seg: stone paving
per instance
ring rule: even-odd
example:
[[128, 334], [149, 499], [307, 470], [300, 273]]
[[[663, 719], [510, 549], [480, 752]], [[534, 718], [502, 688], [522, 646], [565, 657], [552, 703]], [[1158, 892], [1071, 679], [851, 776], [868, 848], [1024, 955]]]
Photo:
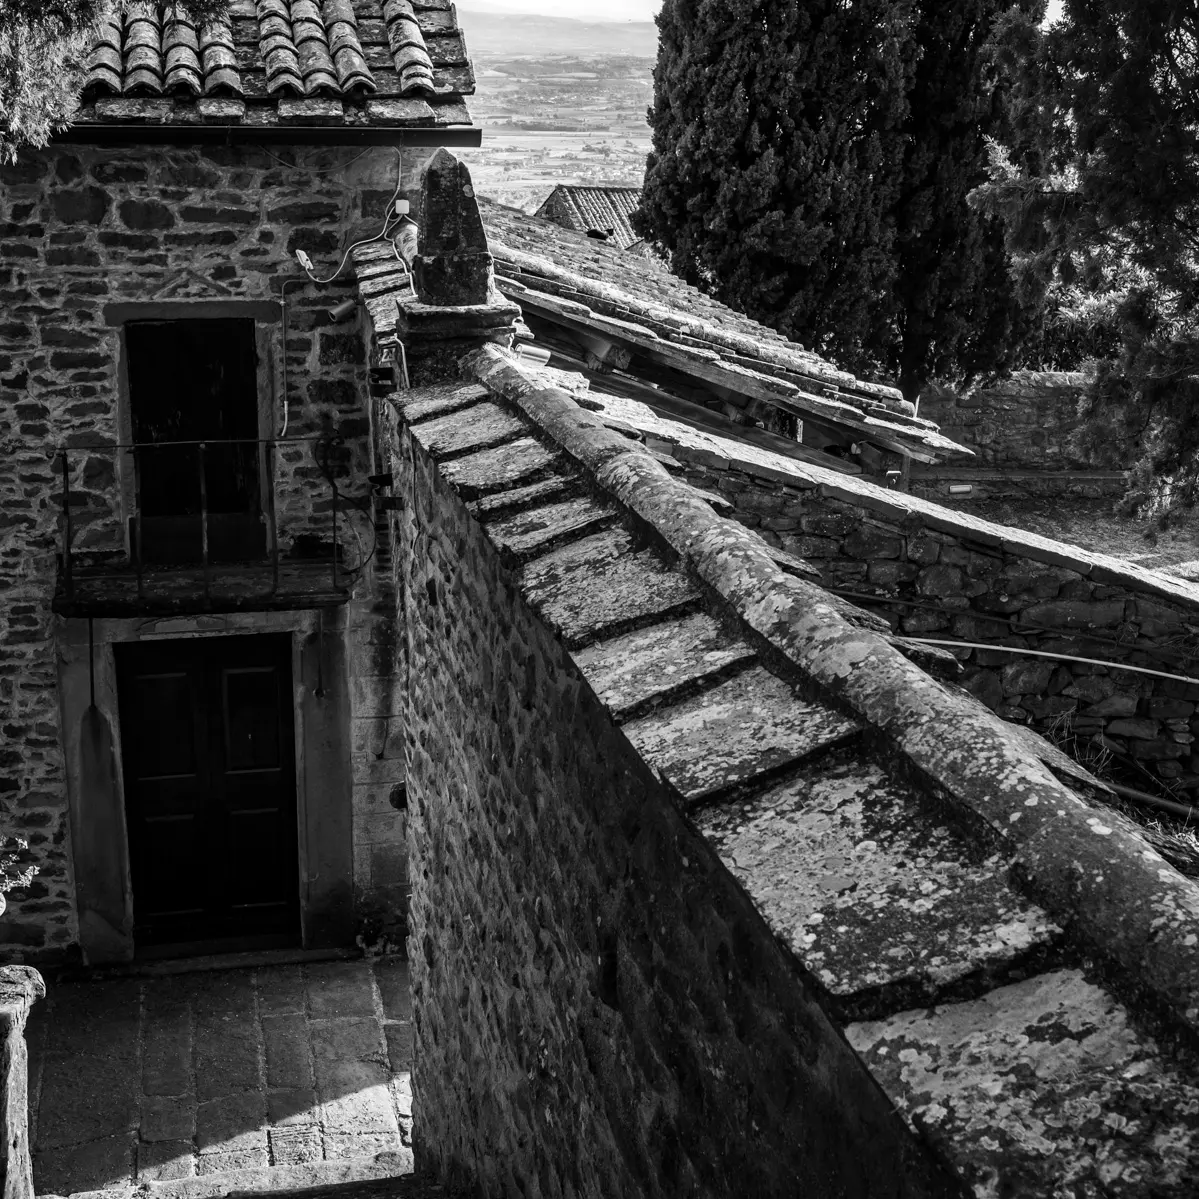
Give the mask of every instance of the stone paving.
[[204, 1176], [221, 1175], [237, 1186], [240, 1175], [274, 1167], [320, 1167], [322, 1163], [340, 1163], [338, 1178], [377, 1175], [381, 1161], [393, 1175], [411, 1171], [411, 1010], [406, 962], [390, 959], [273, 966], [52, 985], [30, 1020], [31, 1127], [36, 1192], [61, 1195], [169, 1183], [184, 1193], [202, 1193]]

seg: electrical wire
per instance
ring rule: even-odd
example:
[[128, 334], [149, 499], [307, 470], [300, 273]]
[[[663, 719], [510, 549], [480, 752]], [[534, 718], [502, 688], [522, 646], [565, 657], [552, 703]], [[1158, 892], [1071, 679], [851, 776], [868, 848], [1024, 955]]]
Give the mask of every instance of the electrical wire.
[[[843, 598], [869, 603], [932, 611], [951, 616], [965, 616], [1003, 626], [1013, 635], [1046, 633], [1123, 649], [1128, 648], [1128, 643], [1115, 638], [1078, 629], [1065, 629], [1023, 624], [1012, 621], [1011, 617], [982, 612], [972, 609], [949, 608], [942, 604], [904, 599], [898, 596], [885, 596], [857, 592], [849, 589], [829, 587], [825, 589]], [[1136, 651], [1152, 657], [1169, 660], [1170, 656], [1167, 652], [1148, 646], [1136, 646]]]
[[[331, 488], [336, 491], [337, 487], [332, 458], [333, 453], [338, 447], [340, 439], [335, 433], [324, 434], [314, 445], [313, 455], [319, 470]], [[378, 533], [373, 520], [368, 520], [372, 533], [372, 548], [368, 554], [355, 524], [349, 521], [349, 528], [358, 546], [359, 560], [354, 566], [345, 568], [345, 574], [360, 577], [366, 566], [375, 558], [378, 548]], [[369, 518], [373, 515], [368, 501], [337, 492], [344, 501]]]
[[287, 358], [288, 311], [286, 297], [288, 285], [302, 285], [305, 280], [294, 278], [284, 280], [281, 286], [280, 300], [282, 335], [282, 398], [283, 414], [282, 427], [278, 436], [280, 440], [285, 437], [288, 429], [290, 409], [288, 389], [289, 385]]
[[396, 185], [385, 209], [383, 224], [378, 233], [371, 237], [362, 239], [351, 244], [345, 251], [336, 272], [323, 279], [318, 278], [312, 270], [306, 255], [299, 257], [304, 251], [297, 251], [297, 256], [303, 269], [311, 281], [319, 285], [326, 285], [336, 280], [343, 272], [351, 254], [359, 247], [390, 239], [389, 234], [395, 232], [391, 227], [393, 221], [397, 227], [401, 223], [405, 215], [395, 211], [403, 185], [402, 174], [402, 155], [397, 147]]
[[1100, 666], [1113, 670], [1123, 670], [1199, 686], [1199, 679], [1111, 661], [1027, 648], [975, 642], [917, 637], [903, 634], [903, 640], [917, 643], [952, 648], [1005, 652], [1018, 656], [1033, 656]]
[[368, 147], [344, 162], [328, 168], [320, 170], [301, 168], [299, 163], [290, 163], [271, 152], [267, 147], [262, 147], [264, 153], [278, 164], [289, 169], [303, 169], [306, 174], [316, 176], [326, 176], [345, 169], [373, 151], [376, 147]]

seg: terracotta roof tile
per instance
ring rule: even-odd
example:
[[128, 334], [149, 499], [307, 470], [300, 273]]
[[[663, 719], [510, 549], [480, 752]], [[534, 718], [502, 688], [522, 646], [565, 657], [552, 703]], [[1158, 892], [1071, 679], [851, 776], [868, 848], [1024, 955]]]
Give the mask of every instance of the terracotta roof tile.
[[[100, 22], [87, 66], [86, 83], [76, 129], [113, 120], [112, 99], [120, 100], [118, 120], [182, 126], [218, 119], [248, 126], [269, 126], [282, 116], [279, 105], [286, 99], [327, 98], [345, 102], [339, 119], [349, 125], [446, 125], [471, 123], [461, 98], [474, 92], [474, 77], [450, 0], [232, 0], [228, 18], [202, 27], [176, 14], [171, 4], [141, 2]], [[198, 104], [206, 97], [237, 97], [247, 102], [237, 118]], [[365, 105], [368, 97], [384, 103]], [[170, 100], [165, 110], [157, 97]]]
[[675, 369], [711, 380], [714, 370], [728, 387], [809, 419], [821, 419], [860, 434], [867, 440], [931, 458], [971, 452], [940, 434], [934, 422], [918, 418], [895, 387], [860, 380], [774, 331], [733, 310], [676, 277], [661, 260], [631, 255], [608, 242], [594, 240], [546, 219], [483, 200], [479, 202], [495, 263], [497, 285], [508, 298], [553, 320], [554, 313], [589, 325], [609, 341], [626, 343], [668, 360]]
[[565, 227], [585, 234], [592, 230], [611, 233], [613, 243], [624, 249], [636, 243], [640, 238], [631, 226], [631, 217], [640, 205], [641, 189], [631, 187], [558, 185], [535, 214]]

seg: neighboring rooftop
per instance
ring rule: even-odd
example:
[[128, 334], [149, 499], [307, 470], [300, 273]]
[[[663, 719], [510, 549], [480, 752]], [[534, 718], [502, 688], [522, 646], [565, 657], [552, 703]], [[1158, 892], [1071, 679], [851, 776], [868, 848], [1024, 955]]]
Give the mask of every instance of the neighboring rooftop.
[[107, 19], [101, 26], [88, 62], [87, 82], [72, 135], [96, 136], [113, 126], [153, 127], [168, 137], [182, 129], [243, 128], [259, 137], [312, 126], [355, 131], [364, 137], [372, 131], [437, 128], [446, 143], [451, 127], [471, 125], [463, 97], [474, 92], [474, 77], [451, 0], [231, 0], [229, 18], [198, 28], [167, 4], [136, 3]]
[[631, 187], [558, 185], [542, 204], [535, 214], [563, 227], [586, 235], [594, 233], [607, 235], [608, 242], [624, 250], [641, 240], [631, 225], [631, 216], [640, 205], [641, 189]]
[[779, 432], [779, 414], [803, 422], [803, 444], [774, 435], [768, 448], [799, 458], [837, 465], [823, 450], [829, 441], [847, 449], [861, 442], [922, 463], [971, 454], [970, 450], [941, 435], [935, 423], [919, 418], [897, 388], [860, 379], [682, 281], [658, 260], [633, 255], [539, 217], [483, 200], [480, 205], [501, 293], [521, 306], [530, 328], [563, 365], [582, 370], [597, 390], [638, 400], [670, 416], [707, 422], [719, 415], [721, 431], [732, 423], [747, 438]]

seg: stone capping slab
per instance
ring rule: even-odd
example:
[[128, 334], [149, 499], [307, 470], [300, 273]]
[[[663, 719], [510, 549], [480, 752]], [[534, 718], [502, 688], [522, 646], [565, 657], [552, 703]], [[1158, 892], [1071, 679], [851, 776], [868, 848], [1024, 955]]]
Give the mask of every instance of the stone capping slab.
[[1173, 869], [1118, 812], [1096, 809], [1059, 781], [1032, 750], [1030, 738], [1018, 736], [972, 696], [946, 687], [907, 659], [879, 633], [852, 625], [839, 615], [822, 589], [779, 570], [758, 535], [718, 515], [689, 488], [675, 481], [643, 446], [609, 430], [560, 388], [546, 388], [511, 355], [488, 345], [466, 356], [462, 371], [519, 408], [607, 491], [652, 527], [749, 626], [784, 655], [840, 709], [862, 719], [980, 834], [987, 828], [1040, 903], [1122, 969], [1125, 983], [1140, 990], [1152, 1009], [1173, 1016], [1193, 1040], [1199, 1038], [1199, 884]]

